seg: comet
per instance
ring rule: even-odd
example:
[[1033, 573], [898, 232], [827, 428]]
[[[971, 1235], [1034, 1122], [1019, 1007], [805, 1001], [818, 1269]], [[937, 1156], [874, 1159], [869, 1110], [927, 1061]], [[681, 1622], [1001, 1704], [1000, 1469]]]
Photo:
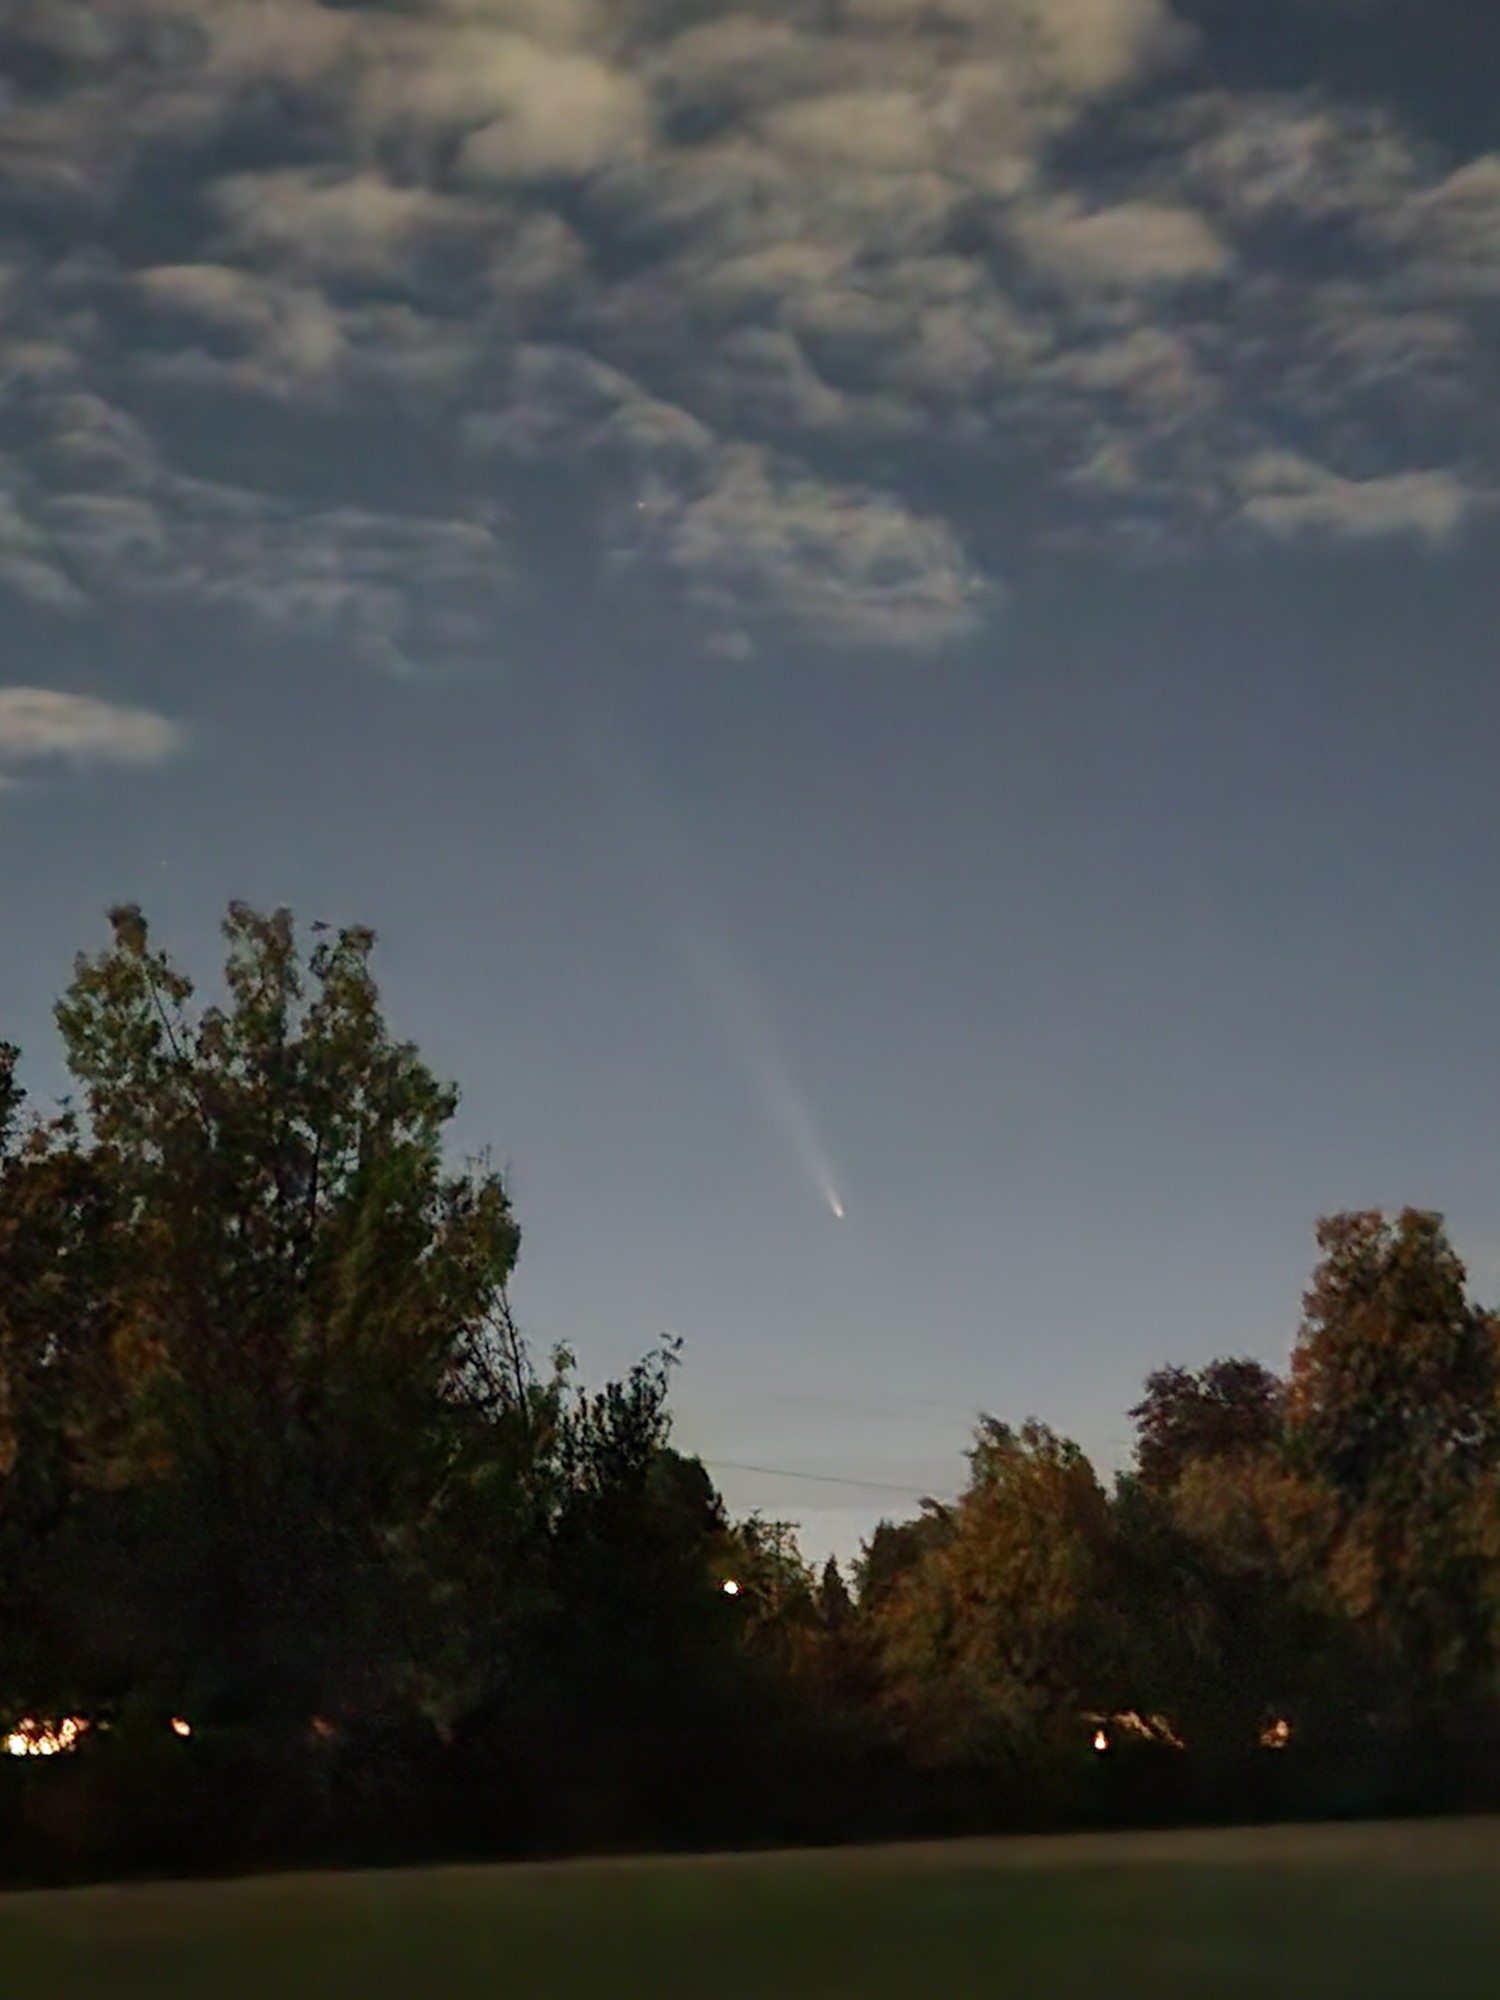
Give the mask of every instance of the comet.
[[628, 823], [646, 869], [671, 919], [685, 968], [722, 1024], [730, 1049], [770, 1125], [779, 1132], [807, 1187], [840, 1223], [847, 1217], [812, 1109], [770, 1021], [766, 1017], [709, 897], [700, 883], [689, 852], [618, 723], [612, 728], [602, 725], [597, 699], [591, 706], [592, 725], [586, 744]]

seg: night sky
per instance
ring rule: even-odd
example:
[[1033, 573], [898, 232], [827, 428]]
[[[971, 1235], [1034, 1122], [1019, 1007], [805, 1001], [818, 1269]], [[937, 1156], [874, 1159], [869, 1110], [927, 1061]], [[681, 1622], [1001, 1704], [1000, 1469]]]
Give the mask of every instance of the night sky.
[[34, 1094], [62, 1088], [49, 1005], [113, 902], [134, 899], [210, 988], [228, 898], [375, 926], [392, 1022], [465, 1090], [456, 1143], [508, 1161], [524, 1238], [515, 1302], [538, 1348], [569, 1342], [593, 1377], [681, 1334], [678, 1442], [707, 1458], [734, 1508], [800, 1520], [807, 1549], [852, 1554], [878, 1517], [957, 1490], [974, 1414], [1044, 1415], [1113, 1468], [1146, 1370], [1235, 1351], [1284, 1360], [1323, 1211], [1410, 1203], [1444, 1210], [1481, 1298], [1500, 1294], [1500, 673], [1500, 17], [1478, 0], [753, 0], [741, 11], [699, 0], [4, 0], [0, 7], [0, 1033], [22, 1042]]

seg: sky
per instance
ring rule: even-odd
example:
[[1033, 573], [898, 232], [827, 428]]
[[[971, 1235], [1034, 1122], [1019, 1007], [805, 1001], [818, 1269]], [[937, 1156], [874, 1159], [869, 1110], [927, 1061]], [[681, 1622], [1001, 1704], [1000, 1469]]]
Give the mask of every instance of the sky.
[[464, 1092], [454, 1143], [506, 1163], [524, 1236], [515, 1305], [539, 1350], [566, 1341], [595, 1378], [680, 1335], [677, 1442], [704, 1455], [734, 1510], [799, 1521], [808, 1552], [852, 1555], [878, 1519], [958, 1491], [976, 1414], [1045, 1417], [1114, 1469], [1145, 1372], [1233, 1352], [1284, 1362], [1325, 1212], [1411, 1204], [1443, 1210], [1481, 1298], [1500, 1297], [1500, 810], [1500, 27], [1487, 0], [583, 0], [11, 0], [0, 12], [0, 1034], [22, 1042], [36, 1095], [62, 1088], [50, 1005], [113, 902], [133, 901], [208, 987], [228, 899], [375, 927], [389, 1015]]

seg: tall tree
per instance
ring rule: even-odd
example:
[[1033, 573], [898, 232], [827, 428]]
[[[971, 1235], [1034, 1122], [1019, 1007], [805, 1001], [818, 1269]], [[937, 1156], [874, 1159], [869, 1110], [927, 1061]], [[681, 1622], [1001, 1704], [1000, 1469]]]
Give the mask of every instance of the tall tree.
[[287, 911], [264, 916], [236, 904], [225, 919], [227, 1002], [195, 1009], [192, 984], [154, 944], [138, 908], [113, 911], [111, 947], [80, 961], [56, 1016], [81, 1097], [77, 1127], [58, 1130], [29, 1164], [33, 1190], [52, 1177], [51, 1231], [89, 1217], [94, 1262], [87, 1295], [53, 1316], [75, 1350], [91, 1313], [108, 1322], [100, 1341], [116, 1362], [123, 1438], [109, 1443], [155, 1476], [139, 1488], [157, 1549], [139, 1622], [156, 1646], [152, 1668], [169, 1682], [192, 1671], [201, 1697], [302, 1713], [340, 1703], [357, 1711], [420, 1697], [435, 1660], [461, 1643], [454, 1597], [442, 1638], [429, 1558], [458, 1545], [448, 1523], [466, 1516], [465, 1488], [502, 1452], [523, 1452], [530, 1383], [500, 1412], [475, 1398], [476, 1359], [493, 1349], [518, 1235], [502, 1181], [483, 1164], [454, 1172], [445, 1165], [442, 1137], [458, 1100], [386, 1026], [370, 968], [373, 934], [357, 929], [321, 933], [304, 967]]
[[1190, 1464], [1263, 1450], [1278, 1439], [1283, 1419], [1284, 1387], [1277, 1377], [1254, 1359], [1217, 1359], [1196, 1374], [1178, 1366], [1158, 1370], [1147, 1379], [1145, 1397], [1129, 1412], [1136, 1427], [1136, 1468], [1143, 1484], [1154, 1491], [1167, 1491], [1176, 1484]]
[[1327, 1587], [1326, 1570], [1340, 1523], [1337, 1498], [1325, 1485], [1294, 1468], [1276, 1451], [1194, 1458], [1165, 1493], [1132, 1478], [1122, 1480], [1115, 1502], [1132, 1705], [1167, 1715], [1199, 1768], [1234, 1767], [1253, 1754], [1263, 1729], [1279, 1720], [1291, 1725], [1299, 1742], [1324, 1742], [1344, 1728], [1355, 1678], [1343, 1621]]
[[1347, 1608], [1405, 1676], [1412, 1727], [1433, 1728], [1439, 1710], [1453, 1716], [1459, 1699], [1473, 1697], [1494, 1671], [1494, 1654], [1486, 1619], [1484, 1563], [1474, 1541], [1474, 1510], [1500, 1462], [1500, 1345], [1494, 1320], [1470, 1301], [1464, 1267], [1446, 1238], [1439, 1215], [1408, 1209], [1393, 1222], [1374, 1212], [1339, 1215], [1320, 1224], [1317, 1237], [1324, 1256], [1305, 1301], [1303, 1324], [1291, 1367], [1289, 1434], [1300, 1460], [1338, 1495], [1344, 1517], [1330, 1576]]
[[1083, 1709], [1110, 1705], [1118, 1675], [1117, 1633], [1111, 1619], [1114, 1530], [1109, 1502], [1081, 1448], [1034, 1421], [1017, 1430], [987, 1418], [970, 1453], [970, 1484], [942, 1525], [878, 1597], [870, 1611], [893, 1710], [917, 1740], [938, 1752], [1022, 1761], [1075, 1744]]
[[17, 1076], [20, 1052], [16, 1045], [0, 1041], [0, 1159], [9, 1153], [13, 1132], [25, 1098]]

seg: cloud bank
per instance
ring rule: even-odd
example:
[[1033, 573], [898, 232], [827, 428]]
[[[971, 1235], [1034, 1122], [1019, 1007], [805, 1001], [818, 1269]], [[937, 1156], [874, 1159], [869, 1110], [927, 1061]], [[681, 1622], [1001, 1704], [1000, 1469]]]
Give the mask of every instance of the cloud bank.
[[[569, 520], [605, 576], [650, 582], [714, 643], [922, 655], [974, 634], [1038, 539], [1126, 535], [1174, 546], [1212, 538], [1452, 541], [1496, 491], [1500, 445], [1486, 415], [1500, 326], [1500, 156], [1449, 157], [1389, 115], [1319, 91], [1235, 94], [1213, 86], [1201, 39], [1161, 0], [757, 0], [739, 10], [685, 0], [398, 0], [352, 8], [304, 0], [16, 0], [0, 27], [0, 496], [0, 587], [52, 613], [141, 596], [323, 636], [386, 666], [493, 650], [527, 563], [537, 469], [573, 482]], [[1003, 536], [975, 518], [974, 494], [992, 495]]]

